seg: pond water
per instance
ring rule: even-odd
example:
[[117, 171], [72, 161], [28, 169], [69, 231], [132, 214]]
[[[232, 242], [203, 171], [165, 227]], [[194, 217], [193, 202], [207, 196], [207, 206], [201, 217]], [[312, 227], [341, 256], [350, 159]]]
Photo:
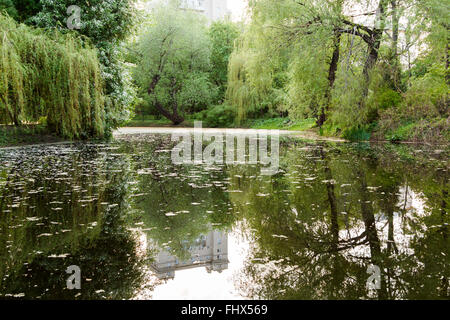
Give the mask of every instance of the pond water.
[[[449, 148], [411, 145], [369, 144], [307, 141], [291, 137], [281, 137], [278, 172], [274, 175], [262, 175], [259, 164], [173, 164], [170, 152], [174, 145], [168, 133], [120, 135], [109, 144], [86, 143], [43, 145], [0, 150], [0, 298], [45, 299], [421, 299], [449, 297], [449, 175]], [[65, 271], [72, 264], [81, 269], [81, 289], [69, 290], [65, 281], [71, 276]]]

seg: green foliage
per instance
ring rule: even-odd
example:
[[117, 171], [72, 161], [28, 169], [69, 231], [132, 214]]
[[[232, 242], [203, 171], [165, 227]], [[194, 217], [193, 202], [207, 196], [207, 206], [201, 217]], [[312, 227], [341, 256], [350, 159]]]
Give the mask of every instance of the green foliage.
[[[116, 43], [120, 40], [124, 40], [130, 32], [130, 27], [135, 17], [134, 0], [112, 0], [108, 1], [96, 0], [90, 0], [75, 4], [81, 8], [81, 27], [78, 32], [90, 38], [94, 44], [99, 45], [105, 42], [109, 42]], [[42, 8], [37, 15], [33, 18], [33, 22], [42, 27], [67, 30], [67, 20], [69, 16], [67, 13], [67, 8], [75, 3], [70, 0], [40, 0]]]
[[[75, 3], [81, 10], [81, 28], [77, 32], [89, 38], [98, 49], [98, 55], [101, 66], [102, 77], [105, 81], [105, 120], [107, 132], [123, 123], [130, 118], [136, 97], [135, 90], [131, 83], [131, 77], [123, 61], [121, 43], [133, 31], [132, 27], [136, 17], [135, 0], [114, 0], [108, 1], [94, 0]], [[74, 3], [70, 0], [55, 1], [51, 0], [41, 0], [42, 8], [37, 15], [33, 17], [32, 22], [40, 27], [50, 29], [55, 28], [68, 33], [67, 22], [67, 8]]]
[[399, 127], [391, 133], [386, 135], [386, 137], [389, 141], [394, 142], [405, 140], [409, 140], [408, 139], [410, 135], [412, 129], [413, 130], [415, 126], [415, 123], [408, 123]]
[[43, 116], [47, 116], [47, 125], [50, 131], [64, 137], [73, 138], [82, 138], [102, 136], [104, 131], [103, 109], [104, 105], [103, 84], [96, 50], [87, 45], [73, 35], [63, 35], [54, 30], [51, 34], [23, 25], [18, 25], [10, 18], [0, 15], [0, 122], [6, 124], [12, 123], [18, 125], [22, 122], [34, 122]]
[[[249, 2], [251, 20], [240, 37], [230, 59], [227, 98], [229, 104], [237, 109], [237, 122], [253, 116], [265, 118], [268, 113], [280, 112], [292, 119], [320, 118], [323, 109], [327, 120], [326, 125], [321, 131], [361, 139], [368, 139], [370, 132], [369, 127], [380, 120], [377, 130], [393, 129], [396, 125], [386, 125], [385, 121], [432, 119], [438, 118], [445, 119], [449, 116], [448, 99], [449, 74], [448, 65], [448, 21], [449, 3], [436, 0], [391, 2], [378, 0], [364, 1], [368, 6], [384, 8], [384, 14], [378, 16], [378, 23], [387, 25], [384, 32], [377, 32], [376, 23], [368, 22], [361, 25], [359, 20], [345, 12], [352, 11], [352, 6], [363, 1], [302, 1], [284, 0], [280, 1], [257, 0]], [[396, 19], [405, 22], [404, 38], [394, 34]], [[333, 69], [332, 61], [337, 61], [337, 69]], [[376, 41], [367, 41], [374, 36]], [[409, 71], [405, 69], [407, 60]]]
[[277, 129], [284, 130], [301, 131], [311, 129], [315, 124], [315, 119], [309, 119], [299, 120], [293, 121], [287, 118], [271, 118], [273, 119], [260, 120], [256, 120], [251, 124], [251, 128], [256, 129], [264, 129], [275, 130]]
[[[198, 13], [181, 11], [170, 7], [157, 7], [151, 16], [152, 23], [146, 27], [139, 38], [137, 52], [136, 66], [133, 72], [133, 77], [140, 90], [140, 96], [151, 106], [159, 105], [166, 110], [172, 110], [182, 115], [188, 113], [195, 113], [207, 108], [216, 99], [217, 88], [211, 81], [209, 73], [211, 69], [210, 58], [211, 51], [207, 30], [206, 22]], [[153, 88], [149, 95], [149, 87]]]
[[403, 121], [394, 126], [387, 128], [384, 132], [384, 138], [392, 142], [405, 141], [409, 141], [416, 142], [425, 141], [433, 143], [439, 143], [446, 144], [450, 139], [450, 130], [448, 130], [449, 124], [446, 119], [435, 118], [433, 119], [412, 121]]
[[11, 17], [15, 19], [17, 19], [18, 15], [18, 13], [16, 9], [12, 0], [0, 0], [0, 13], [5, 12]]
[[207, 109], [203, 111], [197, 115], [197, 120], [202, 120], [205, 126], [215, 128], [226, 128], [233, 127], [236, 116], [235, 109], [227, 104], [219, 105]]
[[[278, 43], [272, 38], [265, 38], [266, 31], [256, 22], [249, 25], [247, 30], [244, 31], [237, 41], [236, 47], [230, 58], [228, 73], [228, 83], [226, 95], [226, 99], [228, 103], [235, 107], [237, 115], [237, 124], [248, 118], [255, 118], [267, 113], [274, 113], [278, 111], [277, 108], [285, 104], [286, 91], [283, 87], [287, 80], [286, 71], [288, 66], [286, 60], [285, 53], [273, 48]], [[272, 57], [268, 61], [267, 57]]]
[[217, 85], [219, 90], [217, 98], [217, 102], [220, 103], [224, 101], [228, 76], [228, 69], [229, 59], [234, 47], [234, 43], [239, 35], [239, 30], [236, 24], [235, 24], [230, 21], [216, 21], [211, 24], [208, 33], [211, 44], [211, 71], [210, 76], [212, 81]]
[[443, 63], [430, 65], [428, 72], [424, 76], [412, 79], [411, 82], [411, 86], [405, 96], [404, 107], [405, 115], [415, 120], [422, 118], [430, 118], [438, 116], [447, 117], [449, 116], [449, 111], [448, 107], [449, 101], [449, 87], [446, 78], [446, 70]]
[[402, 101], [402, 99], [401, 95], [397, 92], [391, 89], [387, 88], [382, 88], [384, 89], [380, 89], [376, 96], [376, 103], [378, 108], [377, 109], [385, 110], [385, 109], [398, 107]]
[[[250, 2], [252, 20], [240, 38], [230, 61], [229, 82], [227, 97], [229, 101], [238, 111], [238, 120], [242, 120], [253, 115], [259, 116], [264, 113], [288, 113], [291, 119], [302, 119], [317, 115], [321, 107], [325, 102], [325, 91], [327, 84], [327, 61], [330, 51], [330, 44], [333, 35], [329, 27], [322, 30], [314, 28], [315, 33], [304, 34], [300, 27], [303, 23], [308, 24], [310, 19], [314, 19], [316, 8], [309, 8], [313, 5], [308, 1], [302, 5], [290, 0], [285, 0], [277, 2], [263, 0]], [[324, 14], [329, 15], [325, 10]]]
[[342, 137], [348, 140], [353, 141], [365, 141], [370, 139], [371, 135], [371, 128], [367, 126], [358, 126], [354, 127], [346, 128], [342, 133]]
[[426, 66], [425, 72], [418, 73], [410, 80], [411, 84], [407, 92], [403, 94], [403, 99], [397, 108], [393, 109], [385, 109], [380, 112], [380, 138], [385, 138], [392, 141], [418, 141], [441, 142], [449, 141], [449, 125], [448, 121], [449, 113], [448, 103], [449, 99], [449, 94], [444, 63], [432, 64], [422, 62], [421, 66]]
[[42, 8], [42, 2], [44, 1], [38, 0], [12, 0], [14, 6], [18, 13], [17, 18], [19, 22], [31, 23], [31, 18], [37, 14]]

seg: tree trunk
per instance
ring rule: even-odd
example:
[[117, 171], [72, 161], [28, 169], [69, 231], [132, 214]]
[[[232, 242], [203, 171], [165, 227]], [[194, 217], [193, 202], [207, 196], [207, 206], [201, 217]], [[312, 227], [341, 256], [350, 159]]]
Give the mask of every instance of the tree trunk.
[[400, 92], [400, 73], [401, 75], [400, 64], [398, 54], [398, 49], [399, 27], [399, 20], [398, 11], [397, 0], [391, 0], [392, 16], [392, 32], [391, 55], [391, 65], [392, 71], [391, 78], [393, 89]]
[[[178, 125], [184, 122], [184, 118], [178, 113], [178, 106], [175, 95], [178, 90], [176, 87], [176, 82], [173, 78], [171, 82], [172, 86], [172, 93], [171, 91], [172, 99], [172, 112], [165, 109], [162, 104], [158, 101], [155, 96], [155, 106], [158, 111], [165, 117], [171, 121], [174, 125]], [[151, 96], [160, 79], [160, 75], [156, 74], [153, 78], [151, 83], [149, 86], [147, 93]]]
[[178, 125], [184, 122], [184, 118], [178, 114], [178, 113], [175, 109], [173, 113], [171, 113], [164, 108], [157, 100], [155, 103], [155, 105], [156, 109], [165, 117], [171, 121], [174, 125]]
[[377, 231], [376, 226], [373, 207], [371, 202], [369, 199], [369, 195], [367, 189], [367, 184], [365, 174], [362, 169], [358, 169], [358, 173], [361, 182], [360, 187], [360, 196], [361, 210], [362, 218], [364, 222], [367, 239], [369, 243], [370, 253], [372, 263], [380, 268], [381, 272], [381, 288], [378, 292], [378, 297], [383, 300], [387, 298], [386, 285], [385, 281], [383, 279], [383, 268], [381, 246]]
[[325, 94], [325, 105], [322, 106], [320, 115], [317, 121], [317, 126], [321, 127], [327, 119], [327, 115], [330, 107], [331, 99], [331, 94], [336, 78], [336, 74], [340, 57], [340, 49], [341, 33], [335, 31], [334, 40], [334, 47], [331, 61], [329, 66], [328, 81], [328, 85]]
[[360, 106], [364, 106], [365, 98], [367, 97], [370, 83], [370, 76], [371, 72], [378, 61], [380, 44], [381, 44], [381, 39], [384, 31], [387, 0], [380, 0], [379, 5], [377, 11], [377, 15], [374, 28], [370, 35], [370, 40], [366, 43], [368, 43], [368, 56], [364, 66], [363, 73], [364, 79], [363, 94], [361, 99]]

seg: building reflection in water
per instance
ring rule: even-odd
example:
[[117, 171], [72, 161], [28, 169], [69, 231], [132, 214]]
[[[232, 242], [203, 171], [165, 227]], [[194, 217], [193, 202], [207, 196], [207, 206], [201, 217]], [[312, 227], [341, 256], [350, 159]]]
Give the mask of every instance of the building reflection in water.
[[221, 231], [214, 230], [205, 235], [201, 235], [194, 244], [189, 249], [190, 259], [180, 261], [177, 257], [170, 255], [168, 251], [161, 249], [156, 257], [155, 262], [151, 264], [151, 268], [159, 279], [173, 279], [175, 276], [175, 271], [203, 267], [205, 267], [208, 273], [215, 272], [221, 272], [227, 269], [229, 264], [228, 255], [228, 234]]

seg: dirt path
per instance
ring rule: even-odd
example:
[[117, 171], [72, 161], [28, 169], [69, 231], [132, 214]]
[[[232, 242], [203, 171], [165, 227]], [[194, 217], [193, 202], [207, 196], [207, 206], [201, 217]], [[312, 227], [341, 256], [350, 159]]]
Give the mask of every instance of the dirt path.
[[[187, 128], [165, 127], [123, 127], [114, 131], [114, 136], [126, 135], [133, 134], [157, 134], [186, 133], [193, 133], [195, 128]], [[313, 131], [298, 131], [278, 130], [279, 134], [282, 135], [297, 137], [302, 139], [322, 141], [345, 142], [347, 140], [331, 137], [326, 137], [320, 136]], [[246, 134], [253, 132], [260, 132], [269, 131], [271, 130], [251, 129], [236, 129], [202, 128], [203, 132], [212, 133]]]

